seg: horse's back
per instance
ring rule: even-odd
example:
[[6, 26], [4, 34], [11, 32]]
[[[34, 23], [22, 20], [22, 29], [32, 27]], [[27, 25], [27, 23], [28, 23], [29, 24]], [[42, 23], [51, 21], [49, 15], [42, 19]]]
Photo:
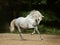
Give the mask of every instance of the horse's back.
[[17, 18], [15, 22], [16, 26], [19, 26], [23, 28], [27, 28], [27, 24], [25, 18], [24, 17], [21, 17]]
[[16, 22], [19, 23], [23, 21], [24, 21], [25, 18], [24, 17], [20, 17], [16, 19]]

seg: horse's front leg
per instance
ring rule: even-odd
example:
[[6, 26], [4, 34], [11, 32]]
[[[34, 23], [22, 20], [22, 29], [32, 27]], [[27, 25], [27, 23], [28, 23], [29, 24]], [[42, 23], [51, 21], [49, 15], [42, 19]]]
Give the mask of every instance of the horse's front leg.
[[35, 27], [32, 33], [32, 35], [35, 34]]
[[36, 25], [35, 29], [40, 36], [40, 37], [42, 41], [42, 38], [39, 31], [37, 26]]

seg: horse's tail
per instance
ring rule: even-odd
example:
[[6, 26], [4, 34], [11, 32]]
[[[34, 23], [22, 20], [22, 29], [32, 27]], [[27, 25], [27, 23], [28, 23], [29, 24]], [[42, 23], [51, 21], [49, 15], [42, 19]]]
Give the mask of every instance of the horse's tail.
[[15, 19], [13, 19], [10, 24], [10, 28], [9, 26], [11, 32], [13, 32], [15, 27]]

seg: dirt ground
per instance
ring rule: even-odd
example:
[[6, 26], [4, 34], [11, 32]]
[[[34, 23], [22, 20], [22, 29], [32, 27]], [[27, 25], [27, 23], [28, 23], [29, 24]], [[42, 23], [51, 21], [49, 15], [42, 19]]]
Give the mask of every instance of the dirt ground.
[[4, 34], [0, 34], [0, 45], [60, 45], [60, 35], [51, 35], [41, 34], [43, 39], [44, 40], [40, 40], [40, 36], [36, 34], [33, 35], [29, 34], [22, 34], [24, 38], [25, 39], [27, 40], [21, 40], [19, 36], [19, 34], [15, 34], [7, 33], [2, 33]]

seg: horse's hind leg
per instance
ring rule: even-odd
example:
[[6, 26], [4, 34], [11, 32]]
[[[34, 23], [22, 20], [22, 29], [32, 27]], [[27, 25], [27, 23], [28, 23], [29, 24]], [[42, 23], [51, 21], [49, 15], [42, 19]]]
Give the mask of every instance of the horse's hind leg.
[[20, 34], [19, 34], [22, 40], [23, 40], [23, 39], [20, 27], [18, 26], [17, 25], [18, 30]]

